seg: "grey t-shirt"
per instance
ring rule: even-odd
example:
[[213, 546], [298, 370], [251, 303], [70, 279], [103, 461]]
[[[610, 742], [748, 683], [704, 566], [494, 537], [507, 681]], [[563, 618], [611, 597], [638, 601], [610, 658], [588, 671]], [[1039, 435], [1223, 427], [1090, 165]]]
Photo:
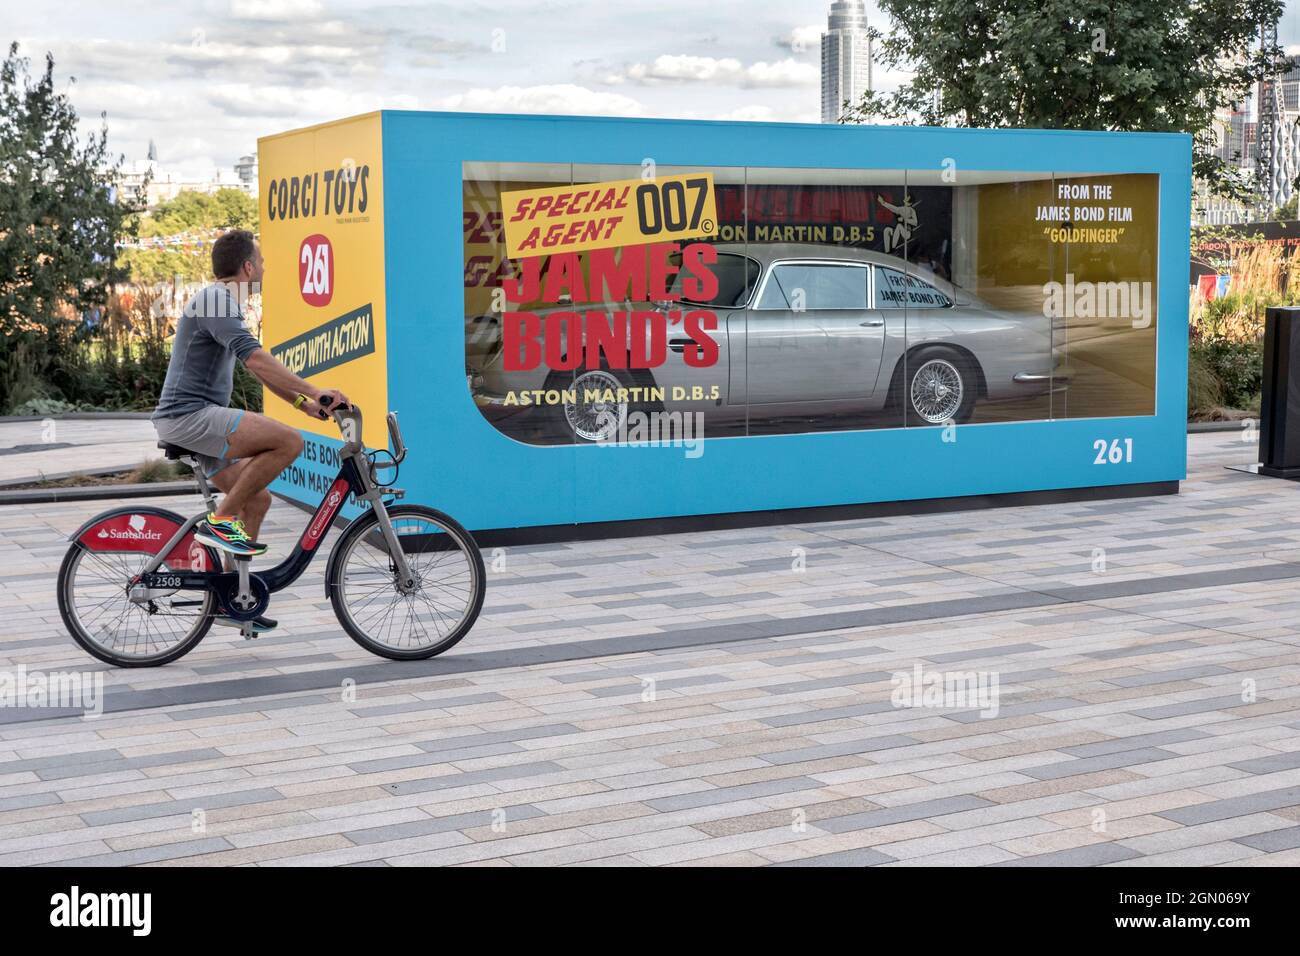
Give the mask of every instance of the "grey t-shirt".
[[223, 283], [213, 283], [198, 292], [186, 305], [178, 322], [168, 369], [154, 418], [171, 418], [211, 406], [228, 406], [232, 393], [235, 360], [245, 361], [261, 344], [247, 331], [242, 310], [236, 298]]

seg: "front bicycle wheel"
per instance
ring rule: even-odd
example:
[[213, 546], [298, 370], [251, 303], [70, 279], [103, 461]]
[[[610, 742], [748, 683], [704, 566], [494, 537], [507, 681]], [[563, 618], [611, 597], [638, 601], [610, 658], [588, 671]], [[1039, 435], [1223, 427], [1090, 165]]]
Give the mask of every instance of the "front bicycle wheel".
[[[209, 592], [179, 591], [132, 603], [128, 593], [134, 580], [169, 541], [185, 520], [179, 515], [159, 508], [122, 508], [102, 514], [85, 525], [75, 536], [60, 568], [57, 584], [58, 610], [69, 633], [82, 648], [101, 661], [121, 667], [159, 666], [180, 658], [198, 644], [212, 627], [215, 597]], [[159, 570], [213, 571], [222, 567], [216, 550], [195, 542], [191, 533], [171, 550]]]
[[327, 585], [334, 612], [347, 633], [361, 646], [378, 655], [395, 660], [427, 659], [450, 649], [468, 633], [481, 611], [486, 589], [485, 570], [481, 554], [471, 535], [453, 518], [437, 510], [417, 505], [400, 505], [386, 510], [415, 581], [413, 588], [400, 588], [397, 569], [375, 511], [368, 512], [349, 526], [334, 548], [327, 571]]

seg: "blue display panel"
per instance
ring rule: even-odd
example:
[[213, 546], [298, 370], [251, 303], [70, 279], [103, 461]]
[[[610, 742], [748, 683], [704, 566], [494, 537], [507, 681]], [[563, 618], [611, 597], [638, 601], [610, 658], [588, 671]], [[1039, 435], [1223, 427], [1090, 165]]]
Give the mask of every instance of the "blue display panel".
[[[1189, 246], [1190, 137], [1180, 135], [872, 127], [409, 113], [383, 113], [389, 405], [398, 411], [411, 449], [399, 482], [409, 498], [443, 508], [473, 530], [556, 525], [1172, 481], [1185, 478], [1187, 336], [1183, 271]], [[681, 277], [658, 289], [677, 301], [655, 301], [654, 282], [591, 294], [591, 275], [646, 254], [673, 236], [628, 239], [627, 224], [584, 227], [602, 200], [597, 189], [623, 183], [671, 225], [679, 177], [686, 220], [694, 206], [690, 184], [708, 176], [712, 230], [674, 243], [677, 272], [690, 273], [682, 258], [709, 257], [709, 287], [683, 290]], [[560, 335], [582, 352], [595, 313], [623, 310], [629, 324], [609, 323], [638, 352], [634, 321], [654, 310], [709, 311], [712, 362], [701, 371], [681, 368], [695, 344], [670, 320], [667, 341], [687, 342], [666, 355], [635, 355], [628, 369], [608, 368], [607, 350], [574, 368], [546, 336]], [[611, 382], [663, 388], [662, 401], [511, 409], [505, 402], [602, 368]], [[546, 254], [534, 278], [540, 288], [562, 268], [569, 239], [576, 287], [559, 283], [546, 303], [500, 293], [512, 279], [525, 284], [528, 257]], [[599, 424], [626, 424], [636, 411], [680, 417], [698, 409], [705, 429], [686, 433], [614, 429], [608, 441]], [[971, 401], [948, 403], [943, 364], [927, 360], [946, 355]], [[671, 384], [700, 381], [703, 403], [674, 405]], [[501, 224], [549, 224], [557, 245]], [[517, 350], [511, 375], [492, 368], [492, 353]], [[563, 311], [582, 325], [571, 340]], [[329, 382], [347, 389], [346, 365]]]

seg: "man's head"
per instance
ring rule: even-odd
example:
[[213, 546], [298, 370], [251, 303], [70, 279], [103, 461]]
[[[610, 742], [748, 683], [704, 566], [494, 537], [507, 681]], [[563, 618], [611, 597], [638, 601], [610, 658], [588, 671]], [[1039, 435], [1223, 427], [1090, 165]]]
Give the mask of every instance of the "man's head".
[[214, 276], [220, 281], [236, 281], [252, 285], [261, 283], [264, 269], [263, 259], [253, 234], [246, 230], [231, 230], [220, 236], [214, 243], [212, 249], [212, 263]]

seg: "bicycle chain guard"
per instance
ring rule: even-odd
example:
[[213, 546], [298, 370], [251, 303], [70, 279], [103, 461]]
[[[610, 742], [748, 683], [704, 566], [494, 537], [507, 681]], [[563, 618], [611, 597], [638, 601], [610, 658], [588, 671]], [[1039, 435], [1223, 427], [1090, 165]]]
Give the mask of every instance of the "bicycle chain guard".
[[249, 574], [249, 587], [254, 599], [253, 605], [248, 609], [239, 609], [234, 600], [240, 588], [238, 575], [232, 572], [223, 574], [214, 589], [221, 607], [222, 615], [234, 620], [243, 621], [252, 620], [265, 612], [270, 602], [270, 590], [258, 574]]

